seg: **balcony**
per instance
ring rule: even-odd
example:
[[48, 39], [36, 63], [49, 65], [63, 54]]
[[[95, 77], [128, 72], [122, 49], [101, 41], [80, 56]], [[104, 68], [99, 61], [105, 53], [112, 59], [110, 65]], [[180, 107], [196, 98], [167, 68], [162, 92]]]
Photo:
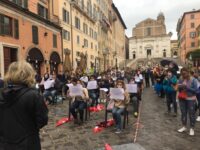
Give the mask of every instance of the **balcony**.
[[90, 11], [89, 10], [86, 6], [85, 6], [78, 0], [72, 0], [71, 3], [73, 7], [74, 5], [74, 9], [75, 8], [88, 19], [92, 22], [95, 23], [97, 21], [97, 17]]

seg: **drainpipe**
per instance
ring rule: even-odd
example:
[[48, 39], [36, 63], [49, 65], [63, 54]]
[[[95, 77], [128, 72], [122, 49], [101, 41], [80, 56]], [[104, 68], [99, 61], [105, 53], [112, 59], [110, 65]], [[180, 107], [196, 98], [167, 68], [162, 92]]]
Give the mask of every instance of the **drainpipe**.
[[64, 58], [63, 51], [63, 30], [62, 27], [60, 32], [61, 36], [61, 50], [62, 64], [62, 72], [64, 68], [63, 69], [64, 61], [63, 63]]

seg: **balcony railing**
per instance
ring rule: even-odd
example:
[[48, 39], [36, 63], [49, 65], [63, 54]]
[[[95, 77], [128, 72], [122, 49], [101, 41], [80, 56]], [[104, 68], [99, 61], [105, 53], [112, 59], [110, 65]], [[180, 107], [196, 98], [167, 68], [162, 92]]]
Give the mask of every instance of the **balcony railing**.
[[71, 3], [75, 8], [79, 11], [91, 21], [94, 23], [97, 21], [97, 17], [91, 12], [93, 11], [91, 11], [84, 5], [78, 0], [72, 0]]

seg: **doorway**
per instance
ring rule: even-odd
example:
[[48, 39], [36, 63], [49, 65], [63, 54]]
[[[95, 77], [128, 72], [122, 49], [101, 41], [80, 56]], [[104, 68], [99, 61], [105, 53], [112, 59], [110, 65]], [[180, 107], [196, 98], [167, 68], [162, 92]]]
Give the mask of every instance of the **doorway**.
[[147, 59], [150, 55], [151, 57], [151, 49], [147, 49]]

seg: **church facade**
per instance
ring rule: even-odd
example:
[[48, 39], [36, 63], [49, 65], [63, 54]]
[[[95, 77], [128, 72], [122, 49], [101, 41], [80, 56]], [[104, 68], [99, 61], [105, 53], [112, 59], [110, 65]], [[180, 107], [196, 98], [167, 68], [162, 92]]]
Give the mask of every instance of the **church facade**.
[[146, 19], [135, 26], [132, 31], [132, 36], [129, 40], [129, 58], [132, 59], [151, 59], [156, 58], [171, 57], [170, 39], [171, 39], [172, 34], [170, 33], [168, 34], [166, 33], [165, 18], [163, 13], [159, 13], [157, 20], [149, 18]]

